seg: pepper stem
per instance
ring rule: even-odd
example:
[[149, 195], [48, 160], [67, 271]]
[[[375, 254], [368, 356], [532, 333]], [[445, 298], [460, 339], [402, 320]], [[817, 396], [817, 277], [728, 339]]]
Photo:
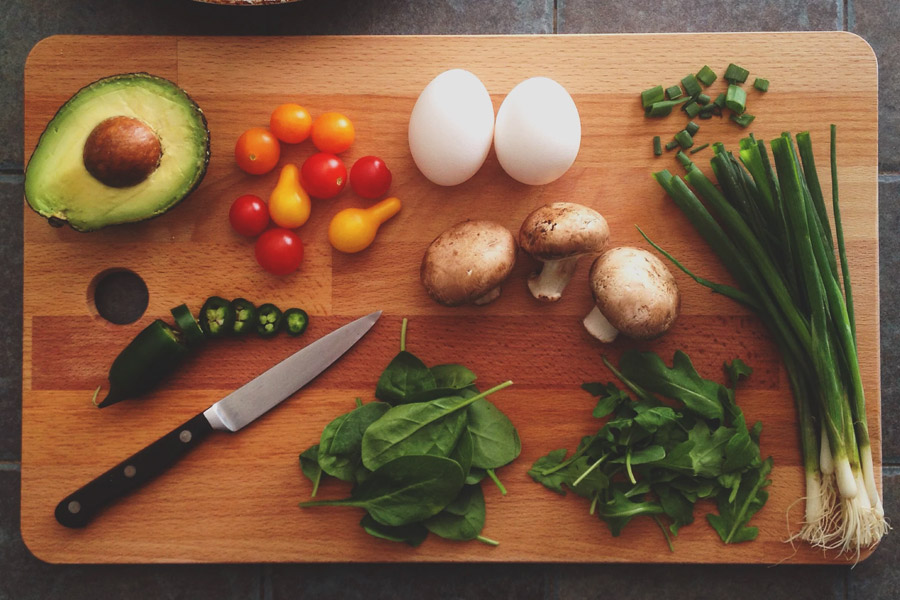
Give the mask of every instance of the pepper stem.
[[406, 350], [406, 335], [408, 322], [408, 318], [403, 318], [401, 327], [400, 346], [400, 351], [402, 352]]

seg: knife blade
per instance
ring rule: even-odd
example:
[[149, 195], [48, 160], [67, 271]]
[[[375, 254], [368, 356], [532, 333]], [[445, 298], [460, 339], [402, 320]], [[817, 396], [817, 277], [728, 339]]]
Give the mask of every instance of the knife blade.
[[138, 488], [164, 471], [193, 449], [214, 430], [236, 432], [273, 408], [314, 379], [360, 340], [380, 318], [382, 311], [377, 311], [347, 324], [304, 347], [151, 444], [107, 471], [61, 501], [56, 507], [55, 518], [61, 525], [72, 528], [84, 527], [106, 505]]

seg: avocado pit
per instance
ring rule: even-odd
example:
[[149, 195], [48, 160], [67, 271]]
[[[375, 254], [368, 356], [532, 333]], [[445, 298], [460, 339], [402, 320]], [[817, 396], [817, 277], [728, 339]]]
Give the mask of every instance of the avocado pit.
[[84, 166], [91, 175], [105, 185], [115, 188], [131, 187], [147, 179], [159, 166], [162, 151], [159, 138], [152, 128], [139, 119], [123, 116], [115, 116], [107, 119], [98, 124], [89, 135], [84, 145], [83, 158]]

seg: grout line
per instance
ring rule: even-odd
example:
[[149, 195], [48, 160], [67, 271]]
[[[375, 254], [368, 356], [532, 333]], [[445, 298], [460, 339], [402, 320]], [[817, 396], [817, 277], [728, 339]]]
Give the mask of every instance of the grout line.
[[559, 33], [558, 30], [558, 0], [553, 0], [553, 33], [555, 34]]
[[21, 462], [5, 461], [0, 461], [0, 471], [21, 471]]
[[848, 31], [854, 31], [856, 27], [855, 11], [854, 7], [853, 0], [844, 0], [845, 29]]
[[900, 182], [900, 173], [886, 173], [884, 174], [879, 174], [878, 179], [879, 183], [895, 183]]
[[849, 31], [847, 14], [848, 16], [848, 10], [849, 0], [842, 0], [840, 4], [840, 29], [844, 31]]

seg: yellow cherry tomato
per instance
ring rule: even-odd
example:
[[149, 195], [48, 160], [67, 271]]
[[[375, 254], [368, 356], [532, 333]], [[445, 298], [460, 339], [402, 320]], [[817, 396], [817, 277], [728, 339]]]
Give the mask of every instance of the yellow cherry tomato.
[[333, 218], [329, 227], [329, 240], [333, 247], [341, 252], [350, 253], [360, 252], [369, 246], [374, 240], [380, 225], [398, 213], [402, 207], [399, 199], [395, 197], [390, 197], [366, 209], [354, 208], [345, 209], [337, 213]]
[[270, 195], [268, 204], [271, 220], [281, 227], [291, 229], [299, 227], [306, 223], [310, 215], [311, 207], [310, 198], [300, 183], [298, 168], [292, 164], [288, 164], [283, 167], [277, 184]]

